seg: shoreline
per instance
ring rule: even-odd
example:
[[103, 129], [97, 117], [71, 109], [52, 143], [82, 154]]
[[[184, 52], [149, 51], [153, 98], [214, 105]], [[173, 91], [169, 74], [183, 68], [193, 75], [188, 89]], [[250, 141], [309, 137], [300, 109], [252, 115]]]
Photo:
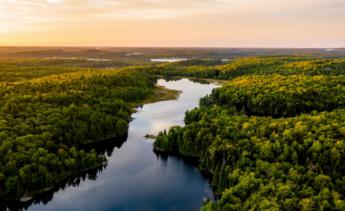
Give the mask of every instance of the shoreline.
[[[106, 166], [107, 162], [106, 160], [100, 164], [82, 170], [77, 172], [73, 172], [69, 174], [64, 177], [59, 178], [55, 184], [49, 187], [46, 187], [40, 190], [25, 193], [25, 194], [18, 198], [4, 198], [0, 200], [0, 202], [4, 202], [11, 206], [12, 205], [21, 207], [30, 206], [30, 204], [36, 201], [39, 196], [46, 194], [53, 191], [55, 193], [54, 189], [59, 189], [61, 185], [74, 178], [78, 177], [83, 174], [87, 173], [94, 170], [97, 170]], [[182, 91], [168, 89], [162, 86], [158, 86], [156, 85], [153, 90], [153, 94], [149, 97], [138, 104], [141, 105], [150, 104], [152, 103], [171, 100], [177, 99], [181, 92]], [[84, 150], [89, 147], [96, 148], [104, 144], [108, 144], [114, 142], [114, 147], [117, 145], [122, 145], [126, 140], [128, 132], [128, 127], [125, 135], [120, 137], [115, 136], [114, 134], [106, 136], [105, 138], [100, 138], [96, 140], [88, 140], [79, 148]], [[134, 108], [131, 115], [137, 111]], [[4, 209], [10, 206], [5, 205]], [[127, 123], [129, 123], [133, 120], [131, 120]], [[120, 138], [123, 139], [120, 142]]]
[[169, 156], [171, 156], [184, 160], [184, 161], [193, 165], [199, 170], [202, 176], [208, 180], [209, 187], [211, 188], [214, 196], [214, 200], [216, 200], [222, 195], [214, 190], [214, 187], [216, 186], [212, 185], [213, 174], [214, 176], [213, 172], [209, 171], [208, 169], [204, 169], [200, 168], [199, 163], [200, 165], [200, 160], [199, 162], [200, 157], [194, 156], [185, 155], [178, 151], [166, 151], [159, 149], [157, 149], [153, 148], [153, 152], [158, 156], [163, 159], [168, 159]]
[[107, 165], [107, 161], [103, 161], [103, 162], [99, 164], [92, 167], [90, 167], [80, 171], [71, 173], [66, 176], [61, 178], [57, 180], [56, 184], [52, 185], [53, 186], [43, 188], [43, 189], [32, 192], [28, 192], [19, 198], [14, 199], [6, 198], [8, 199], [3, 199], [2, 202], [6, 202], [8, 206], [5, 205], [5, 208], [10, 207], [12, 205], [21, 207], [30, 206], [30, 204], [36, 201], [39, 196], [46, 194], [53, 191], [55, 193], [54, 189], [60, 189], [60, 186], [69, 181], [81, 176], [81, 175], [90, 173], [92, 171], [98, 170], [105, 167]]
[[157, 86], [159, 85], [155, 86], [155, 87], [153, 95], [146, 99], [141, 102], [141, 105], [150, 104], [158, 102], [173, 100], [176, 100], [182, 92], [183, 91], [169, 89], [163, 86]]

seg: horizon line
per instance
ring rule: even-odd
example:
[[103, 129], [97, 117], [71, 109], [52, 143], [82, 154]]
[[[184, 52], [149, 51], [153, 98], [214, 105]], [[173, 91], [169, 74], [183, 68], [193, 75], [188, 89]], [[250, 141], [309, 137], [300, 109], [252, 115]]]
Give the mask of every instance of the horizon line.
[[110, 46], [100, 45], [49, 45], [0, 45], [0, 48], [158, 48], [165, 49], [172, 48], [181, 49], [185, 48], [194, 49], [297, 49], [295, 50], [302, 49], [345, 49], [345, 45], [344, 47], [258, 47], [260, 46], [252, 47], [230, 46], [221, 47], [217, 46], [116, 46], [108, 45]]

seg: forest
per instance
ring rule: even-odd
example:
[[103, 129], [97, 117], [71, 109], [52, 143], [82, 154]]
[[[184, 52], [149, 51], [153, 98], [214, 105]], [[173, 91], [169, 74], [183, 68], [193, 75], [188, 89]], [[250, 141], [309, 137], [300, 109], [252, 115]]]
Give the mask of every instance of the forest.
[[154, 150], [158, 153], [178, 154], [197, 159], [201, 170], [211, 173], [211, 181], [213, 188], [220, 200], [206, 202], [201, 210], [345, 210], [345, 185], [345, 170], [343, 164], [345, 160], [345, 132], [344, 75], [345, 71], [343, 59], [304, 60], [300, 58], [244, 58], [222, 66], [206, 67], [201, 72], [190, 68], [188, 74], [203, 77], [228, 79], [224, 86], [213, 90], [212, 94], [201, 99], [199, 108], [186, 112], [184, 127], [175, 126], [168, 131], [160, 132], [154, 145]]
[[225, 62], [218, 57], [197, 58], [175, 63], [151, 63], [142, 58], [135, 62], [118, 60], [101, 62], [82, 59], [13, 58], [0, 61], [0, 200], [16, 200], [31, 196], [57, 186], [66, 178], [91, 169], [95, 169], [107, 165], [106, 157], [92, 149], [86, 150], [84, 145], [93, 144], [110, 138], [125, 137], [134, 108], [154, 96], [156, 79], [166, 77], [187, 77], [195, 79], [221, 79], [223, 86], [213, 90], [212, 94], [200, 99], [200, 107], [186, 112], [184, 127], [174, 127], [159, 134], [154, 144], [154, 151], [158, 153], [177, 154], [197, 159], [201, 170], [210, 173], [212, 187], [219, 200], [204, 203], [203, 210], [294, 210], [345, 209], [345, 170], [343, 166], [345, 159], [345, 59], [339, 58], [283, 55], [279, 56], [238, 56]]
[[14, 64], [12, 68], [13, 76], [7, 74], [7, 81], [3, 81], [0, 85], [0, 158], [0, 199], [18, 199], [24, 196], [31, 196], [38, 192], [54, 187], [67, 177], [89, 169], [95, 168], [107, 164], [104, 155], [97, 154], [95, 150], [85, 151], [82, 146], [89, 143], [110, 138], [126, 136], [128, 124], [134, 107], [153, 93], [154, 80], [142, 72], [134, 71], [103, 70], [102, 72], [87, 69], [51, 68], [45, 69], [40, 67], [36, 72], [34, 67], [22, 68], [17, 72]]
[[193, 64], [191, 61], [175, 63], [165, 63], [154, 66], [156, 72], [165, 76], [176, 76], [176, 75], [188, 77], [206, 78], [225, 79], [225, 80], [232, 79], [239, 76], [252, 75], [269, 75], [273, 74], [288, 75], [294, 75], [298, 74], [305, 75], [343, 75], [345, 66], [345, 58], [320, 58], [301, 56], [266, 56], [264, 57], [245, 57], [235, 58], [224, 64], [214, 64], [215, 60], [211, 60], [200, 62]]

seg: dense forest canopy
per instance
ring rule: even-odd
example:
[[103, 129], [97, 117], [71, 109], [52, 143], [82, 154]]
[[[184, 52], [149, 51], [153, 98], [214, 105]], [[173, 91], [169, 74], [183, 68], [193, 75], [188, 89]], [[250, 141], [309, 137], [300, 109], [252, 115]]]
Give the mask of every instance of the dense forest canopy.
[[[203, 205], [205, 210], [292, 209], [345, 209], [344, 194], [345, 179], [344, 174], [345, 132], [344, 89], [345, 59], [304, 56], [270, 56], [231, 58], [225, 62], [219, 59], [228, 54], [224, 50], [219, 57], [214, 55], [205, 59], [197, 58], [182, 62], [153, 64], [146, 61], [149, 56], [141, 56], [135, 66], [125, 67], [131, 64], [131, 58], [123, 62], [119, 60], [89, 61], [84, 58], [74, 59], [53, 59], [41, 58], [44, 54], [24, 59], [0, 60], [0, 200], [19, 199], [24, 196], [32, 196], [41, 191], [57, 185], [62, 180], [83, 171], [104, 165], [107, 158], [93, 150], [83, 150], [84, 145], [109, 138], [125, 136], [134, 106], [153, 95], [155, 78], [168, 76], [227, 80], [223, 87], [214, 90], [211, 95], [200, 99], [200, 108], [186, 112], [185, 127], [175, 127], [166, 132], [161, 132], [154, 145], [155, 151], [163, 153], [176, 153], [197, 158], [201, 169], [213, 174], [212, 185], [220, 199]], [[184, 54], [161, 51], [165, 56], [194, 55], [194, 51], [185, 50]], [[107, 59], [105, 52], [93, 51], [87, 52]], [[82, 57], [86, 53], [73, 50], [69, 56], [77, 54]], [[51, 57], [65, 53], [52, 51]], [[12, 52], [18, 56], [21, 52]]]
[[208, 67], [201, 71], [189, 69], [188, 74], [203, 77], [231, 79], [223, 87], [213, 90], [212, 94], [201, 99], [199, 108], [186, 112], [185, 127], [174, 127], [159, 134], [154, 145], [155, 151], [162, 153], [178, 153], [185, 156], [198, 158], [200, 169], [210, 172], [213, 176], [212, 184], [216, 193], [221, 199], [204, 204], [203, 210], [345, 210], [344, 168], [345, 156], [345, 120], [344, 87], [345, 59], [301, 60], [294, 58], [243, 58], [222, 66]]
[[328, 209], [332, 208], [341, 210], [345, 209], [344, 190], [345, 179], [344, 175], [345, 171], [343, 164], [345, 160], [344, 152], [345, 148], [345, 109], [328, 112], [305, 114], [296, 117], [282, 118], [247, 116], [237, 112], [236, 109], [225, 109], [218, 106], [212, 106], [193, 110], [187, 113], [186, 120], [187, 125], [183, 128], [179, 127], [172, 128], [168, 133], [163, 132], [159, 135], [155, 144], [155, 149], [159, 151], [177, 152], [187, 156], [192, 156], [200, 159], [200, 168], [209, 171], [213, 174], [212, 183], [216, 192], [221, 196], [220, 200], [206, 205], [204, 209], [224, 210], [275, 209], [292, 210]]
[[209, 65], [201, 62], [202, 65], [185, 65], [184, 62], [176, 63], [164, 63], [156, 66], [157, 71], [164, 75], [171, 76], [178, 75], [191, 77], [225, 79], [232, 79], [239, 76], [250, 75], [268, 75], [272, 74], [289, 75], [303, 74], [304, 75], [345, 75], [345, 59], [341, 58], [337, 59], [319, 59], [307, 57], [246, 57], [244, 58], [236, 58], [229, 61], [225, 64], [219, 65]]
[[[106, 158], [93, 151], [87, 152], [79, 148], [83, 145], [94, 141], [117, 137], [126, 136], [128, 123], [131, 119], [133, 105], [151, 95], [154, 83], [145, 73], [134, 71], [105, 70], [101, 72], [88, 70], [70, 73], [58, 74], [30, 79], [39, 73], [28, 71], [33, 75], [28, 79], [15, 82], [3, 82], [0, 86], [0, 158], [0, 197], [15, 199], [29, 193], [39, 191], [47, 187], [52, 187], [68, 176], [78, 173], [83, 170], [93, 168], [104, 164]], [[51, 74], [50, 69], [46, 69], [44, 75]]]
[[312, 111], [331, 111], [337, 108], [345, 107], [345, 76], [330, 76], [322, 75], [316, 76], [294, 75], [287, 76], [275, 75], [269, 75], [267, 76], [243, 76], [234, 79], [221, 88], [214, 90], [211, 95], [202, 99], [200, 104], [216, 104], [230, 107], [234, 106], [239, 110], [243, 111], [250, 115], [269, 116], [281, 117], [282, 116], [295, 116], [302, 113], [308, 113]]

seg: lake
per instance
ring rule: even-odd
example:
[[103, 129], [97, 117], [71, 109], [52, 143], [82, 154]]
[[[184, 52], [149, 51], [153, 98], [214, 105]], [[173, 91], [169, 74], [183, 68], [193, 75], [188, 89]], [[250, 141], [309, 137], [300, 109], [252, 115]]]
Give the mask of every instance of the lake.
[[201, 84], [185, 79], [174, 81], [168, 81], [160, 79], [156, 84], [170, 89], [181, 90], [182, 92], [177, 100], [164, 101], [145, 105], [137, 110], [133, 115], [133, 120], [130, 124], [127, 139], [122, 145], [113, 146], [105, 152], [108, 159], [108, 165], [103, 169], [96, 172], [91, 176], [84, 176], [58, 190], [45, 200], [38, 201], [27, 209], [30, 210], [89, 210], [184, 210], [192, 211], [199, 209], [206, 198], [213, 199], [213, 194], [207, 179], [203, 177], [195, 165], [177, 157], [169, 156], [163, 158], [153, 153], [153, 140], [144, 138], [145, 134], [156, 134], [160, 131], [176, 125], [183, 125], [185, 111], [197, 106], [200, 98], [210, 93], [217, 86], [213, 84]]
[[188, 61], [188, 59], [186, 58], [156, 58], [154, 59], [150, 59], [151, 62], [166, 62], [170, 63], [175, 62]]

